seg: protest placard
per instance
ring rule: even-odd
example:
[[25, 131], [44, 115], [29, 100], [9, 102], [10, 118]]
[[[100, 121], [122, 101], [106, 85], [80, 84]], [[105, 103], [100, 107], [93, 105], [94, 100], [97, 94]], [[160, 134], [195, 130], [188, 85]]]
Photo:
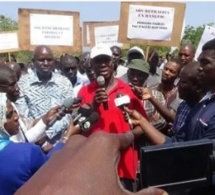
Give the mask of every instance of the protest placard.
[[119, 26], [119, 22], [118, 21], [114, 21], [112, 22], [107, 22], [97, 23], [90, 25], [90, 46], [92, 47], [100, 43], [106, 44], [110, 47], [115, 45], [120, 47], [127, 48], [128, 46], [128, 44], [123, 44], [118, 41]]
[[79, 19], [79, 13], [77, 12], [59, 11], [43, 10], [23, 9], [19, 9], [19, 34], [20, 48], [23, 50], [33, 50], [36, 46], [41, 45], [47, 45], [51, 47], [53, 51], [60, 52], [80, 52], [81, 50], [80, 30]]
[[119, 34], [119, 42], [126, 43], [130, 43], [150, 45], [167, 46], [179, 46], [180, 42], [181, 31], [182, 29], [184, 17], [185, 8], [185, 4], [181, 3], [167, 2], [122, 2], [121, 5], [120, 23]]
[[19, 31], [3, 31], [5, 32], [0, 32], [0, 53], [7, 53], [12, 52], [19, 51], [18, 33], [18, 32]]
[[200, 41], [198, 47], [196, 51], [195, 58], [195, 60], [197, 60], [202, 50], [202, 46], [207, 42], [215, 38], [215, 27], [210, 26], [206, 25]]

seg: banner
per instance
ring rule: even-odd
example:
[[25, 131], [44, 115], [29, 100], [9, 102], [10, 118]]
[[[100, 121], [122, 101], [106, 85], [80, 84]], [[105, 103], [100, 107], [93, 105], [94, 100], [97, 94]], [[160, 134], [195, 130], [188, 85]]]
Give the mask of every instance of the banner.
[[202, 50], [202, 46], [207, 42], [215, 38], [215, 27], [208, 26], [206, 25], [202, 36], [197, 49], [195, 56], [195, 60], [197, 60]]
[[130, 5], [129, 7], [128, 28], [127, 37], [130, 39], [138, 39], [159, 40], [163, 40], [167, 41], [171, 39], [173, 26], [174, 17], [175, 9], [170, 7], [145, 6], [143, 5]]

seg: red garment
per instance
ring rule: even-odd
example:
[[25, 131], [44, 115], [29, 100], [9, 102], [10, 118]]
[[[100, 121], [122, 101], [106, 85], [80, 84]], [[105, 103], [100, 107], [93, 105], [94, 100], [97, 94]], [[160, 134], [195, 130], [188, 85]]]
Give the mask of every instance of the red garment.
[[[103, 131], [111, 133], [124, 133], [130, 130], [129, 126], [127, 122], [125, 122], [123, 114], [121, 110], [117, 107], [115, 105], [114, 101], [118, 93], [129, 96], [131, 101], [130, 105], [128, 106], [130, 109], [134, 109], [141, 113], [145, 118], [146, 116], [143, 106], [141, 102], [133, 93], [129, 86], [121, 80], [117, 79], [118, 81], [115, 87], [109, 92], [108, 97], [109, 98], [108, 105], [108, 110], [104, 110], [102, 103], [99, 107], [97, 111], [100, 115], [100, 119], [93, 126], [89, 133], [90, 134], [97, 131]], [[121, 159], [119, 163], [118, 169], [119, 177], [121, 178], [136, 179], [136, 173], [138, 162], [138, 158], [136, 148], [134, 151], [132, 147], [129, 147], [125, 152], [121, 153]], [[83, 87], [80, 91], [78, 96], [82, 98], [82, 103], [87, 103], [92, 104], [93, 100], [96, 89], [100, 86], [95, 81], [88, 85]]]

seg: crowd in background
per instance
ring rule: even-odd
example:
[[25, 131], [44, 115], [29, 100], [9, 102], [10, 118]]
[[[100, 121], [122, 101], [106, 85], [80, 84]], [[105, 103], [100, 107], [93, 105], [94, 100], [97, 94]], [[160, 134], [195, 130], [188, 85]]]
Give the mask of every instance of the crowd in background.
[[[1, 161], [0, 178], [0, 194], [13, 194], [35, 174], [49, 159], [55, 152], [61, 150], [74, 134], [80, 134], [88, 138], [95, 133], [102, 131], [115, 134], [122, 134], [131, 132], [134, 137], [134, 144], [129, 146], [122, 152], [118, 166], [118, 175], [124, 188], [130, 191], [138, 190], [138, 185], [133, 185], [137, 181], [139, 154], [139, 150], [141, 146], [164, 144], [174, 142], [196, 140], [206, 138], [215, 139], [215, 100], [214, 96], [215, 76], [215, 39], [204, 44], [198, 61], [194, 61], [195, 49], [191, 43], [180, 46], [178, 56], [173, 56], [168, 52], [164, 61], [155, 50], [150, 51], [147, 60], [143, 50], [136, 46], [129, 49], [127, 53], [126, 60], [122, 60], [122, 53], [121, 48], [117, 46], [109, 47], [103, 44], [96, 45], [90, 52], [85, 52], [79, 57], [63, 53], [59, 59], [55, 59], [52, 50], [47, 46], [37, 46], [34, 51], [32, 63], [18, 63], [13, 56], [9, 63], [0, 58], [0, 94], [1, 98], [0, 107], [0, 157]], [[99, 118], [88, 131], [83, 131], [72, 123], [77, 114], [77, 110], [84, 105], [88, 105], [99, 114]], [[80, 100], [59, 114], [59, 110], [66, 99], [71, 98]], [[125, 106], [117, 107], [115, 101], [120, 97], [129, 96], [129, 103]], [[213, 186], [203, 190], [205, 194], [214, 194]], [[202, 194], [201, 189], [195, 190], [188, 193]], [[105, 80], [101, 86], [98, 81], [99, 75]], [[56, 115], [58, 120], [51, 126], [50, 122]], [[102, 139], [96, 143], [102, 145]], [[92, 162], [98, 159], [91, 159]]]

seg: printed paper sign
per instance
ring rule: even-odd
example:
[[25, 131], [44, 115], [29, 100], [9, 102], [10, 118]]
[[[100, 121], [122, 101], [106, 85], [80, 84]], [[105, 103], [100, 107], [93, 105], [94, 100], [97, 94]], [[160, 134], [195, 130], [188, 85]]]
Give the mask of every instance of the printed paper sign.
[[175, 10], [174, 8], [166, 7], [148, 6], [136, 5], [130, 5], [129, 9], [128, 30], [127, 37], [131, 39], [138, 39], [159, 40], [164, 40], [166, 41], [171, 40], [172, 31], [173, 27], [174, 15]]
[[111, 47], [111, 46], [116, 45], [121, 45], [118, 42], [118, 37], [119, 25], [114, 25], [112, 26], [108, 26], [96, 27], [94, 28], [95, 42], [96, 45], [100, 43], [106, 44]]
[[38, 14], [30, 14], [30, 41], [31, 45], [42, 45], [69, 46], [73, 46], [73, 16], [58, 15]]
[[215, 27], [208, 26], [206, 25], [202, 36], [200, 41], [195, 55], [195, 59], [197, 60], [202, 50], [202, 46], [207, 42], [215, 38]]
[[1, 33], [0, 36], [0, 50], [11, 50], [13, 49], [18, 50], [19, 48], [18, 42], [18, 38], [17, 33]]

